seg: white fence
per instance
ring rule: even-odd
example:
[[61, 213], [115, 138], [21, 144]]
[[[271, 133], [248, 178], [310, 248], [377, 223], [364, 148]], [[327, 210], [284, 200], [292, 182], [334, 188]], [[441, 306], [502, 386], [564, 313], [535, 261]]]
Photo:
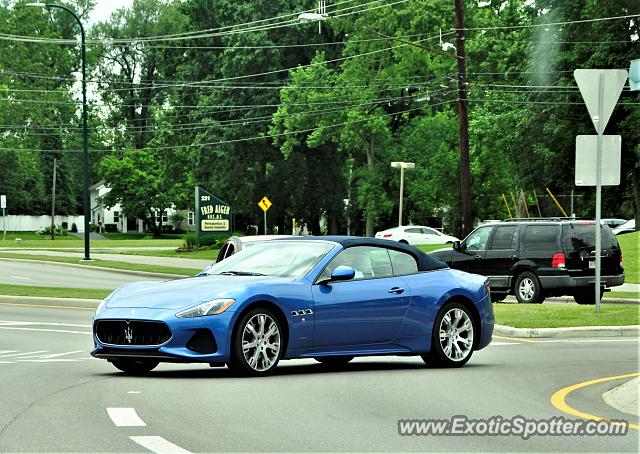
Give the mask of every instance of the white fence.
[[[51, 226], [51, 216], [47, 215], [39, 216], [17, 215], [8, 215], [5, 219], [0, 216], [0, 232], [5, 226], [4, 222], [6, 221], [6, 231], [14, 231], [35, 232]], [[68, 229], [71, 230], [73, 222], [75, 223], [79, 232], [84, 232], [84, 216], [57, 216], [55, 218], [55, 225], [60, 226], [65, 221], [68, 225]]]

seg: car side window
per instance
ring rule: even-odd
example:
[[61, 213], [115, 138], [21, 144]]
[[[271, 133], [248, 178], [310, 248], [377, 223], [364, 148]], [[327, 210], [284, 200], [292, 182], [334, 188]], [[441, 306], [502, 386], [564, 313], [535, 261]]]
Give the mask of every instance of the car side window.
[[407, 228], [406, 230], [405, 228], [405, 233], [422, 233], [422, 229], [418, 228]]
[[426, 227], [421, 229], [423, 234], [435, 235], [439, 235], [439, 233], [433, 229]]
[[489, 226], [490, 227], [480, 227], [470, 234], [467, 238], [465, 242], [466, 248], [470, 250], [486, 250], [488, 241], [493, 227]]
[[390, 258], [386, 248], [363, 246], [357, 246], [348, 248], [338, 254], [325, 268], [319, 277], [319, 280], [328, 279], [331, 275], [335, 268], [342, 265], [351, 267], [355, 269], [355, 276], [353, 280], [357, 280], [387, 277], [393, 276], [393, 271]]
[[549, 251], [558, 249], [559, 225], [530, 225], [525, 227], [524, 240], [524, 249], [528, 251]]
[[414, 274], [418, 272], [418, 265], [416, 259], [411, 255], [407, 253], [393, 250], [388, 250], [389, 253], [394, 274], [397, 276], [403, 275]]
[[517, 226], [514, 225], [510, 226], [500, 226], [496, 227], [496, 229], [491, 246], [491, 250], [511, 250], [516, 249], [515, 235], [514, 234]]

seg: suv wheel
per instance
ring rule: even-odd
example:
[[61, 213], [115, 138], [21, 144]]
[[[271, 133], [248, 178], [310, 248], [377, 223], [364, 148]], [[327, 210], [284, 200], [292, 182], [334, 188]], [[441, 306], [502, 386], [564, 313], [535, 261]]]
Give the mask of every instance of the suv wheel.
[[519, 303], [526, 304], [541, 304], [545, 299], [540, 282], [535, 273], [527, 271], [518, 275], [515, 284], [514, 292]]
[[[588, 289], [582, 290], [574, 294], [574, 299], [578, 304], [585, 305], [596, 305], [595, 292], [595, 288], [590, 288]], [[603, 293], [601, 290], [600, 295], [600, 299], [602, 299]]]

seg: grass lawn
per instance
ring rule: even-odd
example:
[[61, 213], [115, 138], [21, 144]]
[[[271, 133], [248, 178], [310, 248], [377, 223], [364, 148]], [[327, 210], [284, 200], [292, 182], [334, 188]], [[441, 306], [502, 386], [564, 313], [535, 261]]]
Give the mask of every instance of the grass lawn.
[[[18, 237], [23, 239], [20, 244], [16, 244], [14, 239], [1, 240], [2, 236], [0, 234], [0, 247], [11, 248], [41, 248], [45, 249], [84, 248], [84, 241], [70, 236], [64, 237], [59, 237], [54, 240], [42, 237], [35, 238], [25, 235]], [[183, 240], [179, 239], [131, 239], [129, 240], [95, 240], [91, 241], [91, 248], [115, 248], [138, 247], [169, 247], [176, 248], [183, 245]]]
[[127, 255], [140, 255], [144, 256], [167, 257], [179, 258], [202, 259], [210, 260], [213, 262], [217, 257], [219, 249], [210, 249], [208, 250], [200, 250], [189, 252], [177, 252], [174, 250], [138, 250], [108, 251], [108, 253], [115, 253]]
[[72, 257], [42, 256], [37, 256], [25, 254], [5, 253], [0, 253], [0, 258], [15, 258], [20, 259], [63, 263], [78, 264], [84, 266], [125, 270], [141, 271], [150, 272], [172, 274], [187, 276], [192, 276], [202, 270], [200, 269], [190, 269], [140, 264], [135, 264], [108, 260], [94, 259], [88, 262]]
[[436, 250], [446, 248], [450, 248], [453, 246], [450, 244], [442, 244], [438, 245], [417, 245], [416, 247], [422, 251], [427, 253]]
[[497, 324], [521, 328], [545, 328], [587, 326], [609, 326], [636, 325], [640, 324], [640, 306], [602, 305], [600, 314], [595, 314], [595, 306], [586, 306], [551, 304], [494, 304], [494, 311]]
[[623, 253], [623, 266], [625, 270], [625, 282], [630, 283], [635, 283], [640, 284], [640, 232], [627, 233], [629, 234], [620, 235], [616, 237], [619, 243]]
[[70, 298], [93, 299], [103, 299], [111, 293], [111, 290], [95, 289], [62, 288], [4, 284], [0, 284], [0, 295], [23, 296], [48, 297], [55, 298]]
[[613, 291], [611, 292], [607, 292], [604, 297], [604, 298], [608, 297], [617, 298], [623, 298], [640, 300], [640, 292], [624, 292], [620, 291], [620, 292]]

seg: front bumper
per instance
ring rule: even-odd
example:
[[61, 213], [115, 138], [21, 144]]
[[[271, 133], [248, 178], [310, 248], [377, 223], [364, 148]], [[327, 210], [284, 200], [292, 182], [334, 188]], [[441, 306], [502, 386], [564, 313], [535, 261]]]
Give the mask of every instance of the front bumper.
[[[221, 314], [212, 316], [188, 318], [175, 318], [175, 310], [140, 308], [109, 308], [102, 311], [94, 321], [93, 327], [94, 349], [91, 353], [93, 357], [110, 360], [126, 358], [147, 359], [152, 359], [164, 362], [186, 362], [225, 363], [229, 361], [230, 337], [234, 312], [227, 311]], [[114, 345], [102, 342], [96, 334], [96, 322], [101, 320], [157, 321], [165, 323], [171, 332], [171, 336], [168, 341], [156, 346], [138, 345]], [[192, 341], [196, 334], [209, 330], [214, 340], [215, 351], [208, 353], [201, 353], [193, 350]]]
[[[557, 289], [561, 288], [576, 289], [586, 288], [595, 284], [595, 276], [575, 276], [565, 275], [563, 276], [539, 276], [540, 282], [544, 289]], [[622, 285], [625, 277], [623, 273], [618, 275], [601, 276], [601, 285], [608, 287], [612, 287]]]

